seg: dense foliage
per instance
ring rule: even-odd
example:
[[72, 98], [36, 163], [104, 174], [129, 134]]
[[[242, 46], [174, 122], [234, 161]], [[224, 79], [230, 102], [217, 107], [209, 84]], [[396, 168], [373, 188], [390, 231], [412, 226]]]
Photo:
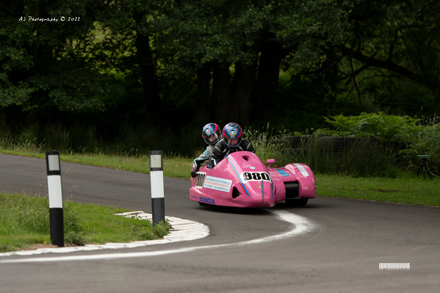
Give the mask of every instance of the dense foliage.
[[[433, 0], [414, 1], [318, 0], [297, 1], [277, 0], [200, 0], [196, 1], [134, 0], [99, 1], [81, 0], [53, 1], [7, 0], [0, 14], [0, 134], [11, 139], [44, 142], [52, 134], [67, 148], [78, 149], [120, 144], [123, 150], [152, 147], [153, 142], [162, 141], [175, 146], [182, 140], [192, 140], [206, 122], [215, 121], [221, 125], [232, 120], [259, 130], [270, 121], [273, 127], [284, 125], [291, 131], [321, 128], [326, 121], [322, 117], [384, 112], [354, 131], [362, 132], [376, 122], [376, 128], [387, 123], [387, 114], [431, 116], [440, 110], [439, 67], [440, 31], [438, 26], [440, 3]], [[400, 129], [389, 129], [383, 126], [378, 131], [391, 135]], [[191, 147], [179, 152], [188, 154]]]
[[[340, 115], [329, 117], [324, 117], [330, 127], [316, 130], [314, 134], [319, 137], [328, 135], [337, 137], [360, 138], [369, 138], [382, 143], [376, 145], [373, 149], [377, 148], [379, 153], [384, 150], [387, 154], [382, 160], [392, 162], [398, 155], [400, 159], [400, 167], [416, 170], [420, 168], [421, 159], [418, 157], [421, 155], [427, 155], [432, 165], [431, 169], [438, 173], [440, 170], [440, 121], [436, 115], [430, 118], [417, 119], [412, 117], [406, 116], [385, 115], [383, 112], [377, 113], [363, 113], [357, 116], [348, 116]], [[365, 144], [369, 149], [371, 140]], [[360, 144], [355, 148], [363, 149]], [[377, 164], [380, 160], [373, 160]], [[388, 144], [392, 142], [398, 142], [393, 144]]]
[[405, 141], [410, 136], [415, 135], [419, 131], [421, 126], [417, 125], [418, 119], [412, 117], [406, 116], [385, 115], [382, 111], [378, 113], [362, 113], [357, 116], [345, 116], [342, 114], [328, 117], [324, 117], [327, 123], [331, 125], [335, 129], [319, 129], [314, 133], [318, 135], [330, 135], [342, 137], [360, 137], [367, 138], [372, 137], [382, 141]]
[[[8, 1], [2, 5], [0, 16], [1, 27], [0, 32], [1, 47], [0, 58], [2, 66], [0, 74], [0, 106], [5, 107], [15, 104], [25, 111], [49, 111], [53, 106], [62, 111], [76, 111], [86, 109], [104, 109], [103, 98], [109, 94], [106, 88], [110, 80], [104, 75], [99, 73], [95, 63], [89, 57], [88, 49], [94, 41], [92, 32], [95, 28], [94, 23], [102, 8], [102, 3], [94, 1], [66, 1], [55, 3], [48, 1]], [[64, 17], [79, 19], [74, 21], [60, 21]]]

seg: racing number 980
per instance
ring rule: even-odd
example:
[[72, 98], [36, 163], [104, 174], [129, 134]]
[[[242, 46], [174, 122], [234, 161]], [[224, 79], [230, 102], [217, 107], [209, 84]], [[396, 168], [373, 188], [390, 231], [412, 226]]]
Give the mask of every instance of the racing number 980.
[[244, 172], [243, 174], [242, 172], [243, 178], [246, 181], [260, 181], [262, 180], [267, 181], [271, 181], [269, 174], [264, 172]]

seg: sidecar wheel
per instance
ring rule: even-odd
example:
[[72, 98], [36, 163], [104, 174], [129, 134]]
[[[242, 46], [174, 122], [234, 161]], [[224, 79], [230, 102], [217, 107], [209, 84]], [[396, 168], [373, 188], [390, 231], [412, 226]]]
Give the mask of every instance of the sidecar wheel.
[[286, 205], [290, 206], [291, 207], [298, 207], [305, 206], [307, 204], [308, 200], [307, 198], [305, 199], [286, 199], [285, 201]]

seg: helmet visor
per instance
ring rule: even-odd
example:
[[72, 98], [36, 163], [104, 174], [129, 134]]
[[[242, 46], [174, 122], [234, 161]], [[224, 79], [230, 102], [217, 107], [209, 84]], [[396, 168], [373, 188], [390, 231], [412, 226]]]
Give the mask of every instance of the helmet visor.
[[218, 141], [218, 137], [216, 133], [214, 133], [208, 137], [208, 141], [211, 142], [211, 143], [216, 141], [217, 139]]
[[226, 142], [229, 146], [233, 147], [237, 145], [238, 145], [241, 140], [241, 138], [225, 138]]

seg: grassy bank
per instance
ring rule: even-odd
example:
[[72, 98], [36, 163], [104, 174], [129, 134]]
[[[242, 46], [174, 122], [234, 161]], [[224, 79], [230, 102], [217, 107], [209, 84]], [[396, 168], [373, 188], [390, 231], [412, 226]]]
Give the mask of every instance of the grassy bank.
[[[318, 187], [316, 191], [317, 196], [321, 196], [362, 199], [389, 202], [410, 204], [432, 206], [440, 206], [440, 179], [436, 178], [433, 181], [428, 179], [424, 180], [422, 175], [417, 176], [413, 173], [398, 172], [394, 178], [368, 177], [357, 177], [338, 175], [320, 174], [316, 174], [317, 182]], [[71, 162], [111, 168], [119, 170], [124, 170], [145, 173], [149, 173], [149, 157], [145, 155], [141, 156], [92, 154], [61, 154], [61, 160], [67, 162]], [[192, 158], [164, 156], [164, 175], [168, 177], [189, 179], [191, 167]], [[30, 156], [44, 158], [44, 154], [24, 152], [13, 150], [0, 150], [1, 152], [10, 154]]]
[[[74, 153], [61, 153], [60, 155], [61, 161], [111, 168], [112, 169], [129, 171], [143, 173], [149, 173], [149, 155], [133, 155], [129, 154], [113, 155], [106, 153], [101, 153], [88, 153], [84, 154]], [[163, 160], [164, 166], [164, 176], [168, 177], [188, 179], [190, 172], [193, 158], [186, 158], [181, 156], [165, 155]], [[32, 152], [19, 150], [15, 149], [11, 150], [0, 149], [1, 153], [16, 155], [39, 158], [45, 158], [45, 153], [41, 152]]]
[[[126, 212], [127, 210], [118, 208], [89, 204], [85, 205], [69, 201], [64, 201], [63, 206], [64, 215], [65, 245], [101, 244], [109, 242], [125, 242], [158, 239], [167, 234], [168, 225], [157, 225], [153, 227], [150, 221], [113, 215], [117, 213]], [[17, 194], [13, 195], [0, 193], [0, 252], [20, 250], [25, 249], [32, 245], [50, 243], [50, 227], [47, 197], [25, 196]]]
[[317, 174], [317, 183], [318, 187], [316, 191], [317, 197], [322, 196], [346, 198], [398, 203], [440, 207], [440, 179], [428, 180], [430, 179], [423, 180], [423, 176], [419, 175], [418, 177], [412, 174], [406, 173], [402, 173], [396, 178], [356, 178], [348, 176], [330, 175], [325, 175]]

